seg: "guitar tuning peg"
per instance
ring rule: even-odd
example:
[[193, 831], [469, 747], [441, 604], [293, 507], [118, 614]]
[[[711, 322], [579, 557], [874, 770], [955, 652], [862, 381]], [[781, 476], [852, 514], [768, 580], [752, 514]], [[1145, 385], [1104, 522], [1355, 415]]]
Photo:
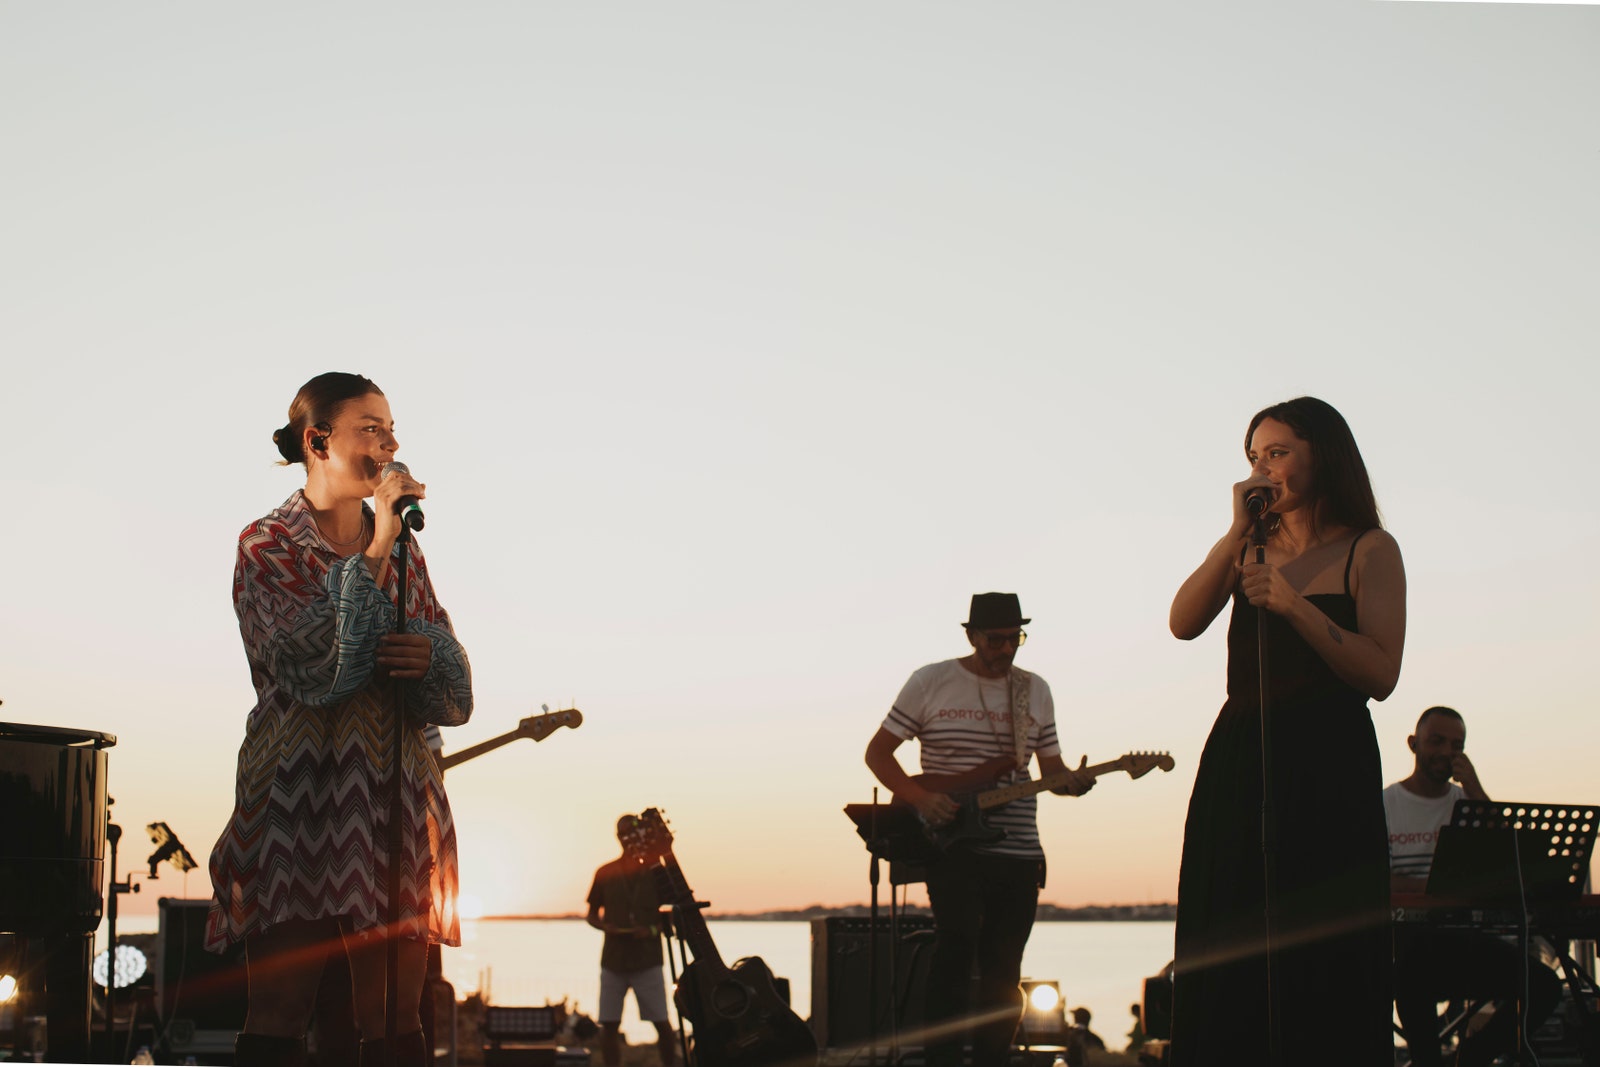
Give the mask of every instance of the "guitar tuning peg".
[[542, 712], [547, 713], [549, 712], [549, 708], [547, 703], [542, 703], [540, 706]]

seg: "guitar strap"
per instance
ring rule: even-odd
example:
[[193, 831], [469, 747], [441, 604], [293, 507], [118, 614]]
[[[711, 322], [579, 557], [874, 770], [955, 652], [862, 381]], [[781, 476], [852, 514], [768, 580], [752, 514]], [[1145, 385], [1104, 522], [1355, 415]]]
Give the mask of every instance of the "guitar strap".
[[1013, 665], [1008, 676], [1008, 686], [1012, 715], [1013, 738], [1016, 769], [1020, 772], [1025, 770], [1029, 758], [1028, 741], [1034, 721], [1030, 713], [1031, 674]]

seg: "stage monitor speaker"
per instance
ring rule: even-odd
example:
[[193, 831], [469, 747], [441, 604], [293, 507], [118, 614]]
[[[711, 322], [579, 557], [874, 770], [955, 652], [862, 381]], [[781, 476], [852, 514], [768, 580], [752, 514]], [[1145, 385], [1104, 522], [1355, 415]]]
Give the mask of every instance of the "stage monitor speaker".
[[156, 973], [156, 1005], [174, 1048], [184, 1044], [184, 1035], [212, 1031], [235, 1033], [242, 1030], [247, 1008], [247, 984], [242, 943], [219, 955], [205, 950], [205, 932], [211, 899], [189, 899], [162, 897], [159, 901], [158, 967]]
[[[889, 971], [891, 926], [888, 917], [879, 916], [874, 938], [871, 918], [835, 917], [812, 920], [811, 1026], [821, 1049], [863, 1046], [873, 1041], [875, 1015], [877, 1043], [886, 1045], [892, 1032], [896, 1032], [902, 1045], [922, 1045], [916, 1033], [924, 1024], [927, 971], [932, 956], [933, 922], [927, 917], [903, 917], [898, 920], [893, 991], [896, 1009], [891, 1016]], [[870, 953], [875, 942], [877, 953], [877, 995], [869, 989]]]

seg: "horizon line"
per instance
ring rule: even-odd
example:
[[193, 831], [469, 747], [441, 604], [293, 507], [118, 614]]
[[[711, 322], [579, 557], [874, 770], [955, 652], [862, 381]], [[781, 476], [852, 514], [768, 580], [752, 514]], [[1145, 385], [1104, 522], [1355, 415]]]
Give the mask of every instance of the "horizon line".
[[[707, 911], [704, 916], [708, 919], [730, 920], [760, 918], [776, 915], [804, 915], [813, 914], [817, 917], [827, 917], [822, 913], [837, 912], [869, 912], [869, 904], [827, 905], [814, 904], [801, 907], [784, 907], [739, 911]], [[1040, 902], [1037, 909], [1061, 912], [1092, 912], [1153, 910], [1174, 910], [1177, 906], [1175, 901], [1136, 903], [1065, 905]], [[563, 912], [559, 913], [508, 913], [486, 914], [467, 921], [558, 921], [567, 920], [586, 921], [585, 912]], [[924, 914], [931, 912], [926, 905], [901, 905], [897, 911], [901, 914], [913, 913]], [[888, 908], [880, 906], [880, 913], [888, 915]]]

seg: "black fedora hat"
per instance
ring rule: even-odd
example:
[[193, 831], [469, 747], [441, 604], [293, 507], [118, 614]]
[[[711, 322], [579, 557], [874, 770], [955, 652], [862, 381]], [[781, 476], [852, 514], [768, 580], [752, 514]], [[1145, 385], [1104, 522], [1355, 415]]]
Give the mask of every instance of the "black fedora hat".
[[1018, 627], [1030, 623], [1031, 619], [1022, 617], [1019, 598], [1015, 593], [987, 592], [973, 595], [969, 610], [969, 620], [962, 624], [965, 628], [985, 630]]

